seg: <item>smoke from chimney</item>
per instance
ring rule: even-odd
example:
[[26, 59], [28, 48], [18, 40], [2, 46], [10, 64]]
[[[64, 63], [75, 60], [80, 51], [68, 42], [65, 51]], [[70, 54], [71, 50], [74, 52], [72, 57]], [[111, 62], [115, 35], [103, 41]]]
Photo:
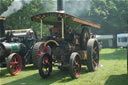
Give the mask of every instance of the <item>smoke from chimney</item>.
[[65, 3], [64, 7], [65, 11], [66, 12], [70, 14], [78, 17], [82, 14], [83, 14], [87, 15], [84, 13], [87, 13], [91, 6], [91, 4], [92, 0], [64, 0], [64, 5]]
[[15, 0], [10, 4], [12, 5], [7, 8], [9, 9], [0, 15], [0, 16], [5, 17], [7, 17], [21, 9], [22, 9], [25, 4], [29, 4], [32, 0]]

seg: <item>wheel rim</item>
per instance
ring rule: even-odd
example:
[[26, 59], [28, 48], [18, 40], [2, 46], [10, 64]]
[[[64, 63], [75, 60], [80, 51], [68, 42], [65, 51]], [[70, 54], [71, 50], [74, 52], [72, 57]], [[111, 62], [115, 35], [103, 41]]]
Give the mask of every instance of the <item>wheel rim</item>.
[[93, 51], [92, 55], [93, 57], [92, 62], [93, 60], [93, 64], [95, 68], [96, 69], [97, 69], [99, 62], [99, 49], [97, 43], [94, 43], [93, 49], [92, 53]]
[[80, 74], [81, 66], [79, 57], [77, 56], [74, 60], [73, 67], [75, 75], [76, 78], [80, 77]]
[[45, 55], [42, 61], [41, 65], [42, 71], [44, 75], [49, 75], [50, 69], [50, 62], [48, 58], [48, 55]]
[[18, 74], [21, 70], [22, 66], [22, 62], [21, 58], [19, 54], [14, 54], [16, 55], [13, 55], [12, 59], [11, 59], [9, 67], [10, 69], [11, 74], [14, 75]]
[[40, 57], [43, 53], [47, 53], [50, 54], [50, 47], [48, 46], [44, 46], [44, 44], [41, 44], [39, 49], [41, 50], [38, 51], [37, 58], [39, 61]]

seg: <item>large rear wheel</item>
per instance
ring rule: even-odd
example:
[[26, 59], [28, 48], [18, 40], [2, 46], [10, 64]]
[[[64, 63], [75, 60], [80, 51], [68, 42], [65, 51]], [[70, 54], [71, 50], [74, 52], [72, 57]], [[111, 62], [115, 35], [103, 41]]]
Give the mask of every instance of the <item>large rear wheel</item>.
[[80, 57], [78, 53], [76, 52], [75, 52], [71, 54], [69, 64], [69, 70], [70, 74], [73, 79], [78, 78], [80, 77], [81, 65], [80, 61]]
[[7, 70], [8, 70], [10, 74], [14, 75], [18, 74], [21, 70], [22, 66], [22, 61], [21, 56], [17, 53], [14, 53], [10, 54], [6, 61], [7, 65]]
[[87, 57], [88, 55], [87, 62], [87, 66], [89, 71], [93, 71], [97, 70], [99, 63], [99, 49], [98, 42], [94, 39], [89, 39], [87, 46]]
[[40, 57], [44, 52], [47, 53], [51, 54], [51, 50], [49, 46], [44, 46], [44, 42], [38, 42], [34, 45], [32, 53], [32, 60], [35, 68], [38, 68], [38, 62], [40, 59]]
[[39, 66], [39, 73], [42, 78], [45, 78], [49, 76], [52, 71], [52, 60], [49, 54], [47, 53], [43, 53], [40, 58], [38, 66]]

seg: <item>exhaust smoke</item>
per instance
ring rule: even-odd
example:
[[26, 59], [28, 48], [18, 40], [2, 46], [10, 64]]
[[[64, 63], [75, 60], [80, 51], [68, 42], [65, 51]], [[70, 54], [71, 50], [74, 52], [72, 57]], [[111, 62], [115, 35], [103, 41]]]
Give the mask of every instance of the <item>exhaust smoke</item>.
[[78, 17], [79, 16], [81, 16], [81, 14], [85, 14], [86, 16], [86, 12], [87, 13], [91, 6], [91, 1], [93, 0], [64, 0], [64, 5], [65, 3], [64, 7], [65, 11], [70, 14]]
[[25, 4], [29, 4], [32, 0], [15, 0], [10, 4], [12, 5], [7, 8], [9, 9], [0, 15], [0, 16], [5, 17], [7, 17], [21, 9], [22, 9]]

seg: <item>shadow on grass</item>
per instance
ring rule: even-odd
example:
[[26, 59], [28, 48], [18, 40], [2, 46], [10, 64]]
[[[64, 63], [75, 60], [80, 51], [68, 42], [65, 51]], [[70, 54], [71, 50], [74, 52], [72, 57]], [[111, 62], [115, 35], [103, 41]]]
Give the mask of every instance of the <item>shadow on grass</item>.
[[126, 74], [122, 74], [124, 75], [111, 75], [105, 83], [104, 85], [128, 85], [128, 75]]
[[[75, 79], [72, 79], [69, 74], [69, 71], [67, 69], [66, 71], [62, 71], [62, 72], [68, 74], [59, 81], [61, 83], [63, 83], [69, 82]], [[85, 66], [81, 68], [81, 72], [80, 75], [85, 74], [89, 72], [87, 68], [87, 66], [86, 68]], [[66, 76], [69, 76], [68, 79]]]
[[5, 74], [9, 73], [7, 69], [5, 68], [0, 68], [0, 77], [4, 77], [2, 76], [8, 77], [12, 75], [7, 75]]
[[52, 74], [47, 78], [43, 79], [40, 77], [38, 73], [28, 76], [24, 78], [18, 79], [20, 80], [13, 81], [9, 83], [3, 84], [6, 85], [49, 85], [57, 81], [61, 83], [62, 82], [68, 82], [72, 80], [70, 77], [68, 78], [65, 77], [69, 76], [67, 72], [60, 71], [56, 70], [53, 70]]
[[[106, 52], [102, 53], [102, 50], [100, 54], [100, 59], [103, 60], [125, 60], [126, 58], [126, 49], [124, 48], [118, 48], [116, 49], [111, 49], [109, 50], [108, 48], [108, 51], [112, 50], [113, 52], [109, 53], [104, 53]], [[107, 52], [107, 50], [105, 51]], [[113, 50], [114, 50], [115, 51], [113, 51]]]
[[[11, 77], [13, 75], [9, 74], [7, 73], [9, 73], [7, 69], [7, 67], [2, 67], [4, 68], [0, 68], [0, 77]], [[22, 68], [22, 72], [23, 71], [36, 70], [33, 66], [34, 65], [29, 65], [31, 66], [28, 66], [24, 68]]]
[[[37, 85], [35, 84], [40, 85], [49, 85], [56, 82], [61, 83], [65, 83], [69, 82], [73, 80], [70, 76], [68, 70], [61, 71], [57, 69], [54, 69], [52, 73], [48, 78], [42, 79], [39, 74], [40, 73], [38, 73], [31, 75], [27, 76], [27, 74], [25, 78], [18, 79], [14, 81], [4, 84], [2, 85]], [[88, 72], [86, 68], [85, 67], [81, 69], [81, 74], [87, 73]], [[32, 69], [30, 67], [25, 70], [27, 70]]]

